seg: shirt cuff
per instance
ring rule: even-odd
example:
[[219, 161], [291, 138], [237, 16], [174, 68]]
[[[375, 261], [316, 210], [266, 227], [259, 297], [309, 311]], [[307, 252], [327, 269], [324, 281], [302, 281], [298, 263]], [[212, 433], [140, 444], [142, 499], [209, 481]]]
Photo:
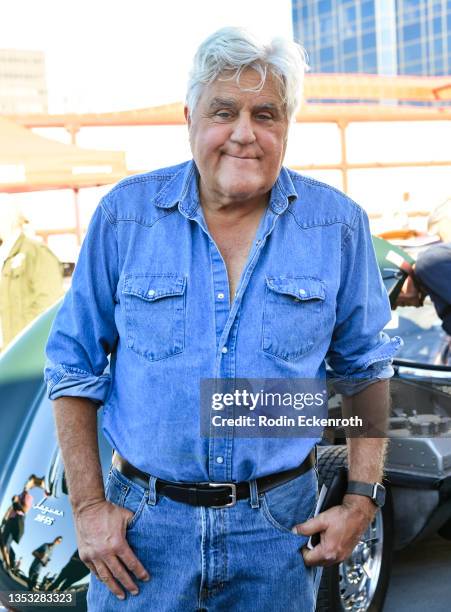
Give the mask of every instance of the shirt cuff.
[[54, 400], [62, 396], [79, 397], [83, 397], [91, 400], [99, 404], [104, 404], [110, 388], [111, 378], [109, 374], [104, 374], [97, 376], [83, 370], [63, 365], [60, 365], [51, 371], [46, 368], [47, 392], [50, 400]]
[[370, 385], [381, 380], [392, 378], [394, 370], [391, 364], [391, 360], [387, 360], [383, 362], [379, 362], [369, 369], [365, 374], [365, 378], [356, 378], [348, 377], [339, 378], [332, 377], [330, 381], [335, 392], [347, 396], [352, 396], [362, 391]]

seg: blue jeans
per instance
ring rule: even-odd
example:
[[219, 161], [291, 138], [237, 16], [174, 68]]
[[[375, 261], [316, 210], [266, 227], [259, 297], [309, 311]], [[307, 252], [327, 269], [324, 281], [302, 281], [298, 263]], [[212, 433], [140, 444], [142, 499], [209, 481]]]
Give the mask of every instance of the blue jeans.
[[314, 468], [294, 479], [263, 494], [257, 495], [255, 481], [251, 482], [251, 497], [237, 502], [233, 507], [218, 509], [192, 506], [174, 501], [155, 492], [155, 479], [151, 478], [147, 490], [139, 486], [112, 467], [107, 480], [106, 495], [110, 502], [125, 507], [135, 513], [127, 530], [127, 541], [152, 577], [148, 582], [137, 581], [140, 592], [136, 597], [126, 592], [126, 600], [120, 601], [91, 573], [88, 597], [88, 611], [122, 612], [149, 610], [157, 612], [247, 612], [255, 609], [264, 612], [313, 612], [322, 569], [306, 567], [300, 549], [306, 544], [308, 537], [291, 533], [292, 526], [306, 520], [313, 514], [317, 496], [317, 474]]

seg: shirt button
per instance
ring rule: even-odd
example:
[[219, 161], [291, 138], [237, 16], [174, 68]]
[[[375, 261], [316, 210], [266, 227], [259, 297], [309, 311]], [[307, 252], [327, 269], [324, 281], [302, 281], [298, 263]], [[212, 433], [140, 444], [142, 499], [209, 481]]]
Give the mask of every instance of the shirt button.
[[217, 298], [222, 300], [224, 297], [224, 293], [221, 292], [217, 294]]
[[148, 291], [148, 296], [154, 296], [155, 294], [155, 290], [152, 289]]
[[222, 456], [218, 456], [216, 459], [216, 461], [218, 464], [222, 464], [224, 462], [224, 458]]
[[221, 347], [223, 348], [221, 349], [224, 354], [228, 352], [228, 351], [227, 347], [223, 346], [225, 347]]
[[301, 295], [305, 295], [306, 293], [307, 292], [303, 289], [299, 289], [299, 294]]

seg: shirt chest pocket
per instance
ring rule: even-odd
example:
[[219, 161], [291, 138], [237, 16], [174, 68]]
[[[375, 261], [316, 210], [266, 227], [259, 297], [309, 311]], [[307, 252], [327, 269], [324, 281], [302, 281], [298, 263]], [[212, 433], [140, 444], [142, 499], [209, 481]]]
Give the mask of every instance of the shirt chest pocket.
[[317, 278], [301, 276], [291, 277], [266, 277], [265, 299], [264, 306], [262, 332], [262, 349], [267, 353], [289, 361], [294, 360], [311, 350], [319, 333], [324, 320], [325, 287], [323, 281]]
[[184, 350], [185, 342], [185, 299], [186, 277], [178, 274], [163, 273], [159, 274], [127, 274], [124, 280], [123, 294], [125, 307], [126, 337], [127, 346], [148, 360], [153, 361], [161, 360], [180, 353]]

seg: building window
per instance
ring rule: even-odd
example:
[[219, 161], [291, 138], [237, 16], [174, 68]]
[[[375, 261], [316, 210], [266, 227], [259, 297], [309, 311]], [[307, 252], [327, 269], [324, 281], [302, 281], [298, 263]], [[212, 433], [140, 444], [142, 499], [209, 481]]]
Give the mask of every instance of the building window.
[[361, 7], [361, 13], [362, 19], [364, 19], [368, 17], [374, 17], [374, 0], [369, 0], [371, 1], [362, 2]]
[[437, 14], [440, 15], [442, 11], [442, 4], [441, 0], [433, 0], [433, 4], [432, 9], [433, 14]]
[[375, 51], [371, 51], [366, 53], [363, 53], [362, 58], [362, 66], [363, 72], [368, 73], [377, 73], [377, 59]]
[[376, 47], [376, 37], [375, 32], [370, 32], [368, 33], [363, 35], [362, 38], [362, 46], [363, 50], [371, 49]]
[[344, 40], [343, 43], [343, 53], [346, 54], [355, 53], [357, 50], [357, 40], [354, 36], [353, 38], [349, 38]]
[[358, 71], [358, 66], [357, 57], [353, 56], [355, 57], [350, 57], [345, 59], [344, 62], [344, 71], [347, 72], [352, 72], [354, 73]]
[[321, 64], [328, 62], [332, 62], [334, 59], [334, 49], [331, 45], [330, 47], [325, 47], [320, 49], [320, 60]]
[[344, 8], [344, 19], [345, 23], [352, 23], [356, 21], [356, 7], [354, 6], [348, 6]]
[[435, 57], [440, 56], [442, 56], [443, 52], [443, 39], [441, 38], [435, 38], [433, 42], [434, 55]]
[[336, 71], [335, 68], [335, 64], [333, 63], [323, 63], [321, 67], [321, 72], [323, 72], [332, 73]]
[[374, 17], [372, 18], [367, 18], [362, 20], [361, 24], [361, 28], [362, 32], [374, 31], [376, 26], [375, 27], [375, 22]]
[[436, 57], [431, 66], [431, 73], [437, 75], [443, 75], [445, 74], [444, 69], [444, 63], [442, 58], [440, 57]]
[[339, 19], [340, 27], [342, 34], [341, 34], [343, 38], [354, 36], [356, 35], [356, 11], [354, 6], [343, 6], [339, 5]]
[[423, 67], [421, 63], [413, 63], [404, 66], [401, 72], [403, 74], [422, 75], [423, 73]]
[[318, 3], [318, 12], [320, 13], [324, 13], [332, 11], [331, 0], [320, 0]]
[[441, 34], [442, 30], [442, 26], [441, 19], [439, 16], [438, 18], [434, 18], [432, 23], [433, 25], [433, 31], [434, 35], [438, 35]]
[[333, 21], [331, 16], [322, 16], [324, 17], [320, 17], [320, 35], [323, 36], [330, 36], [332, 35], [333, 27]]
[[403, 4], [400, 6], [400, 3], [398, 3], [398, 11], [401, 12], [402, 10], [401, 6], [404, 8], [404, 12], [403, 17], [404, 24], [409, 24], [414, 23], [420, 21], [421, 17], [421, 0], [404, 0]]
[[410, 25], [406, 26], [403, 27], [403, 38], [405, 42], [419, 39], [421, 36], [421, 32], [420, 23]]
[[404, 57], [406, 62], [410, 62], [421, 59], [422, 55], [422, 52], [421, 45], [417, 43], [413, 44], [407, 45], [404, 48]]

